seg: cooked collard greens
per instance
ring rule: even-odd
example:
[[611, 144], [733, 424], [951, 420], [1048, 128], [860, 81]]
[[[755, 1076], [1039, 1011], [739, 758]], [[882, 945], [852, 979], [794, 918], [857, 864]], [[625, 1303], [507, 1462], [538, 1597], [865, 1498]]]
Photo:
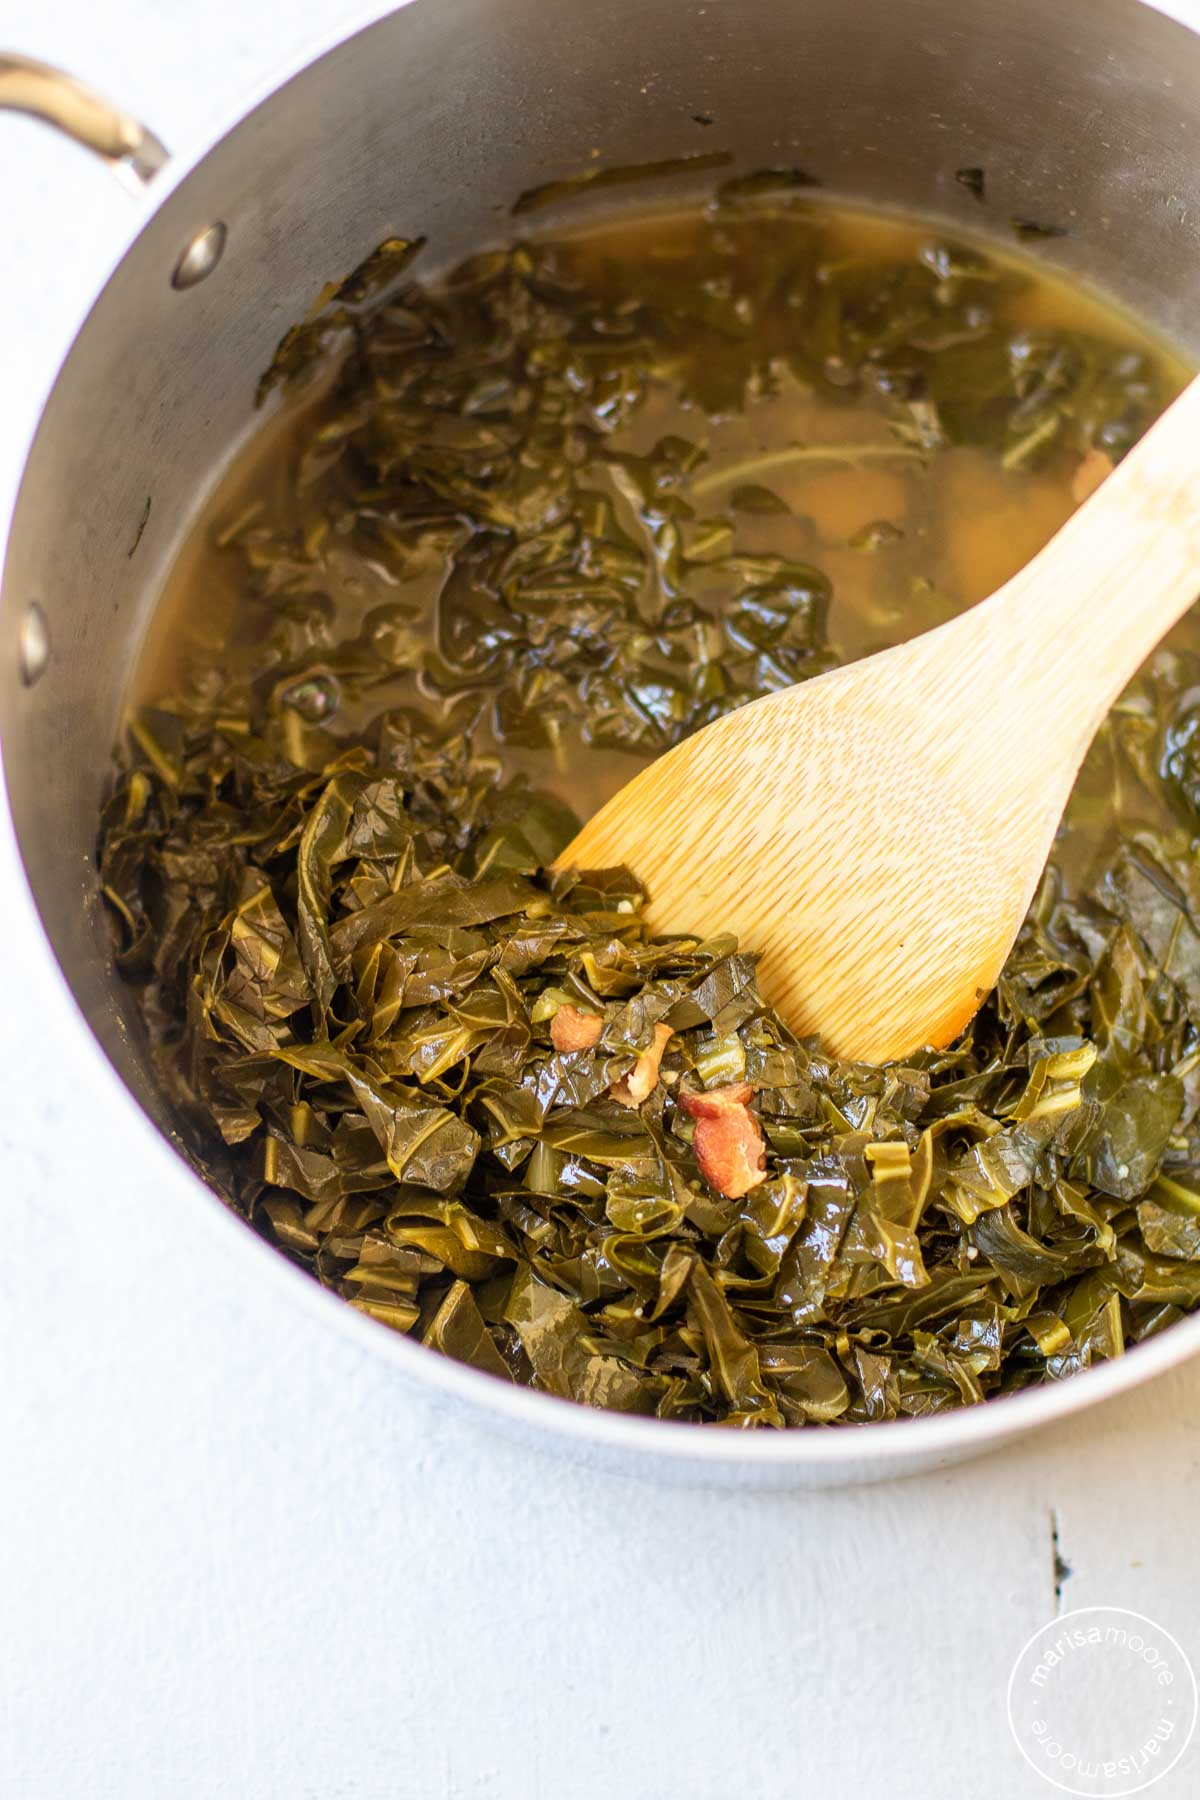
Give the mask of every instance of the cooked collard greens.
[[1031, 914], [996, 990], [960, 1043], [881, 1068], [838, 1063], [763, 1005], [751, 945], [648, 936], [640, 920], [647, 869], [551, 872], [583, 813], [665, 747], [743, 701], [923, 627], [996, 585], [1109, 469], [1168, 399], [1180, 373], [1122, 321], [1072, 309], [1060, 289], [978, 249], [815, 206], [795, 170], [728, 182], [703, 212], [498, 250], [424, 285], [409, 270], [422, 245], [393, 238], [285, 340], [262, 392], [293, 388], [341, 357], [244, 493], [220, 497], [134, 705], [101, 829], [102, 875], [123, 976], [196, 1166], [254, 1227], [362, 1312], [480, 1370], [588, 1405], [737, 1427], [844, 1424], [932, 1413], [1073, 1373], [1168, 1326], [1200, 1300], [1200, 659], [1188, 624], [1145, 670], [1100, 734]]

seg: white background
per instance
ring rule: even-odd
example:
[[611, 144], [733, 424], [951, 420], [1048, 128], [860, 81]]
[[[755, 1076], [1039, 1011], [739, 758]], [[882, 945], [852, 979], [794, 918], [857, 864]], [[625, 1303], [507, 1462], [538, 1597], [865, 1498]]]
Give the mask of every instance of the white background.
[[[836, 1791], [906, 1800], [1050, 1795], [1019, 1757], [1005, 1726], [1005, 1683], [1020, 1646], [1055, 1610], [1051, 1522], [1069, 1566], [1061, 1606], [1124, 1605], [1157, 1618], [1200, 1663], [1200, 1570], [1195, 1547], [1200, 1448], [1200, 1365], [1022, 1448], [947, 1474], [869, 1490], [806, 1496], [687, 1492], [590, 1474], [488, 1437], [400, 1391], [387, 1370], [264, 1291], [235, 1257], [159, 1205], [152, 1177], [127, 1166], [99, 1071], [63, 1093], [53, 1071], [78, 1022], [32, 943], [5, 933], [0, 1015], [0, 1793], [15, 1800], [210, 1800], [214, 1796], [476, 1796], [483, 1800], [766, 1800]], [[0, 0], [0, 44], [62, 63], [117, 96], [182, 152], [284, 62], [362, 12], [327, 0]], [[0, 116], [0, 504], [9, 497], [41, 395], [128, 219], [129, 199], [82, 153], [26, 120]], [[1200, 1790], [1200, 1742], [1156, 1792], [1173, 1800]], [[10, 846], [0, 843], [0, 918], [18, 893]]]

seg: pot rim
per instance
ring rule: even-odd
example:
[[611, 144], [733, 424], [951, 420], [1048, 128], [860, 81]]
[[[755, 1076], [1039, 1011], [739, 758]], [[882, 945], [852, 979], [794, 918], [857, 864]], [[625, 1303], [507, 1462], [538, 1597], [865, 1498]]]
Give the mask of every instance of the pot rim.
[[[11, 849], [17, 894], [77, 1017], [86, 1054], [139, 1156], [190, 1209], [202, 1197], [201, 1213], [218, 1232], [238, 1234], [249, 1272], [253, 1258], [279, 1290], [372, 1357], [386, 1357], [412, 1385], [464, 1402], [473, 1414], [499, 1417], [562, 1445], [635, 1455], [640, 1463], [702, 1466], [709, 1470], [825, 1472], [835, 1481], [840, 1466], [848, 1481], [898, 1475], [959, 1460], [1114, 1398], [1200, 1353], [1200, 1311], [1113, 1360], [1010, 1396], [929, 1416], [842, 1427], [739, 1431], [597, 1409], [507, 1382], [443, 1355], [361, 1313], [269, 1244], [194, 1171], [147, 1116], [104, 1053], [59, 963], [28, 880], [11, 813], [0, 745], [0, 835]], [[139, 194], [127, 231], [120, 234], [85, 304], [32, 423], [17, 485], [0, 544], [4, 551], [21, 498], [26, 468], [50, 395], [76, 351], [100, 296], [155, 215], [219, 143], [289, 82], [349, 40], [410, 5], [414, 0], [374, 0], [337, 24], [315, 34], [209, 129], [177, 151]], [[1200, 30], [1168, 0], [1134, 0], [1198, 37]]]

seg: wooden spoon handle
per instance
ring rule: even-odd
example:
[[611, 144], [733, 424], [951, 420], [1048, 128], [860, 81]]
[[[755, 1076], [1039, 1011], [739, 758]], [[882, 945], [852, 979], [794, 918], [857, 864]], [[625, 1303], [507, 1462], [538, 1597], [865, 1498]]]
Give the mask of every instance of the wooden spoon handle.
[[1020, 709], [1031, 729], [1047, 730], [1084, 750], [1106, 713], [1151, 650], [1200, 594], [1200, 381], [1192, 383], [1046, 547], [1012, 580], [948, 629], [987, 634], [992, 677], [1011, 707], [1018, 685], [1025, 697]]

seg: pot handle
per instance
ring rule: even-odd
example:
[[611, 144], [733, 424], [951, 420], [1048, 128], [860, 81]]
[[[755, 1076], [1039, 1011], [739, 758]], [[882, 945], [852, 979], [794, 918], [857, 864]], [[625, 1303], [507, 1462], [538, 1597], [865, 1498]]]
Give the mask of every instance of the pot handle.
[[154, 133], [84, 84], [50, 65], [13, 53], [0, 53], [0, 110], [15, 110], [45, 121], [107, 161], [119, 177], [136, 190], [148, 183], [169, 159], [166, 148]]

